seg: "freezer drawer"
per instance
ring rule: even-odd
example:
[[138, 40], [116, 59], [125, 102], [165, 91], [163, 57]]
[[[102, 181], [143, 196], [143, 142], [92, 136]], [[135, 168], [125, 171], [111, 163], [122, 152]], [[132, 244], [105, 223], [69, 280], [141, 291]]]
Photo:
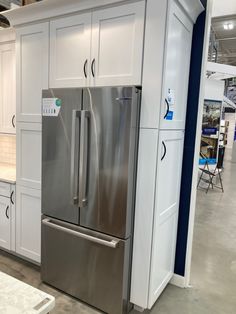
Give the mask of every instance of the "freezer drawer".
[[45, 218], [44, 216], [42, 223], [42, 266], [41, 273], [43, 281], [95, 307], [107, 313], [116, 314], [126, 313], [128, 308], [129, 290], [130, 244], [130, 239], [125, 241], [107, 236], [97, 232], [92, 231], [53, 219]]

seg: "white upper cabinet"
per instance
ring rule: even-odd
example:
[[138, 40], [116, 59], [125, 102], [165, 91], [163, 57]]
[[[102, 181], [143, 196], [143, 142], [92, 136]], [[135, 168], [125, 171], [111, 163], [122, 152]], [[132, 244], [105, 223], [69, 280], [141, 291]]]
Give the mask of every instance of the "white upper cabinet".
[[168, 23], [165, 64], [162, 97], [160, 123], [160, 129], [184, 129], [185, 127], [186, 110], [187, 104], [188, 86], [192, 39], [193, 24], [185, 14], [174, 1], [171, 1]]
[[142, 58], [143, 48], [145, 1], [140, 1], [135, 3], [118, 6], [101, 10], [96, 10], [91, 13], [81, 14], [74, 16], [53, 20], [50, 24], [50, 88], [65, 87], [104, 86], [127, 85], [141, 85]]
[[17, 121], [26, 122], [41, 122], [41, 107], [42, 89], [48, 89], [48, 57], [49, 49], [48, 45], [49, 39], [49, 27], [48, 23], [41, 23], [39, 24], [31, 25], [19, 28], [16, 32], [17, 50]]
[[92, 53], [91, 58], [92, 62], [91, 66], [92, 68], [91, 85], [98, 86], [125, 85], [141, 85], [141, 74], [142, 66], [143, 44], [144, 24], [145, 2], [143, 1], [138, 2], [121, 6], [102, 10], [94, 11], [93, 15], [92, 34]]
[[15, 43], [4, 43], [0, 45], [0, 132], [5, 133], [15, 133], [15, 123], [16, 101], [16, 82], [15, 75], [16, 77], [15, 58]]
[[55, 20], [50, 23], [50, 87], [75, 87], [79, 86], [83, 87], [87, 85], [89, 65], [90, 65], [90, 52], [91, 30], [91, 13], [88, 13]]

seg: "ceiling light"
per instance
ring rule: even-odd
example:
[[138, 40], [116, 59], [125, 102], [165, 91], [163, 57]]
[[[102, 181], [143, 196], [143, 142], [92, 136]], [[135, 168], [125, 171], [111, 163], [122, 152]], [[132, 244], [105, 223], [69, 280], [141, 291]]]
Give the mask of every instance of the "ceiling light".
[[232, 23], [225, 23], [224, 26], [225, 31], [226, 30], [230, 30], [234, 29], [234, 24]]

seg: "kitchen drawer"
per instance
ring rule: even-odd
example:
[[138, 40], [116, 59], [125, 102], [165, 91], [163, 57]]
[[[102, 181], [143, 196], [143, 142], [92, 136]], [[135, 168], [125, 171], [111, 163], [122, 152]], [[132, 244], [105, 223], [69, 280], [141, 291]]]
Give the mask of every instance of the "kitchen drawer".
[[0, 180], [0, 196], [10, 197], [8, 198], [10, 198], [11, 189], [11, 185], [7, 183], [1, 182]]

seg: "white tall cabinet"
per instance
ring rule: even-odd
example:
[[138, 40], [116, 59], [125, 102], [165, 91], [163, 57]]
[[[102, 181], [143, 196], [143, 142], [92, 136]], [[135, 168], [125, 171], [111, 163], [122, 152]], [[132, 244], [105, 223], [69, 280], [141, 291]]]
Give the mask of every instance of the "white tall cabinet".
[[13, 29], [2, 29], [0, 36], [0, 133], [15, 134], [15, 130], [16, 120], [15, 121], [16, 113], [16, 80], [15, 45], [15, 33]]
[[46, 22], [17, 28], [16, 32], [17, 78], [17, 181], [16, 189], [17, 193], [16, 236], [16, 252], [36, 262], [40, 262], [41, 228], [41, 129], [42, 131], [41, 105], [42, 89], [48, 89], [48, 77], [49, 69], [48, 57], [49, 41], [49, 24]]
[[[166, 0], [161, 2], [150, 0], [147, 3], [147, 20], [144, 47], [143, 94], [141, 114], [141, 124], [138, 163], [136, 206], [134, 234], [134, 242], [132, 266], [131, 293], [131, 301], [140, 309], [151, 309], [154, 304], [174, 274], [174, 269], [180, 190], [182, 166], [187, 99], [193, 27], [196, 18], [203, 9], [199, 1], [197, 12], [192, 16], [188, 14], [187, 5], [191, 7], [192, 3], [181, 6], [182, 1]], [[163, 35], [158, 30], [165, 30]], [[160, 70], [162, 74], [159, 82], [159, 76]], [[156, 78], [158, 85], [154, 84]], [[152, 12], [158, 12], [157, 16]]]

